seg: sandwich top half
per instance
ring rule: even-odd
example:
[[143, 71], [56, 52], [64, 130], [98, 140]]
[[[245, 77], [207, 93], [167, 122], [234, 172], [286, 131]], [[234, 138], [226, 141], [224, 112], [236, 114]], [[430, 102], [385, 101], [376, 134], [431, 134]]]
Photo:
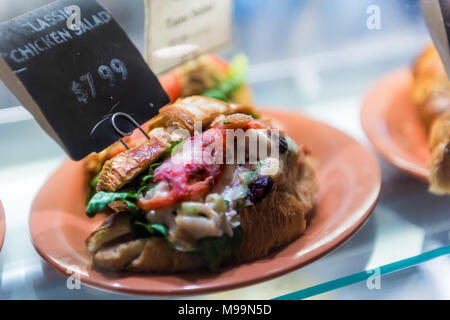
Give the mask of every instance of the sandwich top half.
[[413, 67], [413, 76], [412, 97], [429, 135], [429, 147], [431, 155], [429, 162], [429, 169], [430, 191], [437, 194], [450, 194], [450, 83], [438, 53], [431, 44], [418, 58]]

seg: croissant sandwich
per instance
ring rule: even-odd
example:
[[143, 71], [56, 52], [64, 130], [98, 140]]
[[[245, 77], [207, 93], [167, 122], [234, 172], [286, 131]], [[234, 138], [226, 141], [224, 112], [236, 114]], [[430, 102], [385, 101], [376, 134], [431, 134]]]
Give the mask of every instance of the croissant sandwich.
[[414, 64], [413, 71], [413, 87], [412, 94], [413, 100], [417, 107], [422, 120], [429, 134], [429, 145], [431, 156], [429, 162], [429, 169], [430, 191], [437, 194], [450, 194], [450, 83], [437, 51], [431, 44], [421, 55]]
[[[245, 83], [245, 79], [248, 63], [247, 58], [241, 54], [234, 57], [230, 64], [216, 56], [210, 54], [206, 54], [188, 62], [173, 70], [159, 77], [160, 83], [169, 96], [172, 102], [181, 97], [186, 97], [194, 95], [199, 95], [219, 99], [227, 102], [231, 102], [246, 105], [251, 105], [251, 93], [249, 88]], [[85, 164], [86, 174], [91, 181], [99, 172], [104, 162], [126, 149], [120, 142], [117, 142], [100, 153], [93, 153], [86, 158]], [[141, 134], [134, 134], [123, 139], [128, 146], [133, 146], [142, 142], [144, 138]], [[141, 127], [148, 130], [148, 122]]]
[[160, 109], [160, 114], [149, 122], [149, 139], [131, 149], [121, 152], [105, 162], [98, 176], [95, 193], [89, 201], [86, 211], [90, 217], [100, 212], [110, 212], [104, 223], [86, 239], [87, 248], [92, 260], [92, 267], [104, 270], [117, 271], [168, 273], [183, 272], [206, 268], [217, 270], [222, 266], [253, 260], [263, 257], [273, 250], [289, 243], [300, 237], [307, 227], [307, 217], [313, 208], [317, 187], [313, 168], [306, 149], [298, 145], [287, 135], [273, 127], [269, 121], [262, 119], [253, 108], [202, 96], [178, 98], [174, 103]]

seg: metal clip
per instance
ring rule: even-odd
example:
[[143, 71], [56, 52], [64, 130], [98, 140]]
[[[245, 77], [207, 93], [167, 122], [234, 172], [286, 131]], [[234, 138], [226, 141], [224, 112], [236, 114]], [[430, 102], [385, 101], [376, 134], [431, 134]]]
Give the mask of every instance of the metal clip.
[[[146, 132], [142, 128], [131, 116], [125, 113], [121, 112], [116, 112], [118, 113], [113, 114], [111, 118], [111, 124], [113, 128], [116, 132], [117, 133], [123, 137], [129, 136], [133, 133], [134, 129], [130, 132], [124, 132], [118, 128], [117, 124], [116, 123], [116, 119], [117, 117], [121, 117], [127, 120], [133, 124], [135, 128], [139, 129], [144, 136], [148, 139], [150, 139], [150, 138]], [[118, 139], [124, 146], [128, 151], [129, 149], [128, 145], [124, 142], [122, 138]]]

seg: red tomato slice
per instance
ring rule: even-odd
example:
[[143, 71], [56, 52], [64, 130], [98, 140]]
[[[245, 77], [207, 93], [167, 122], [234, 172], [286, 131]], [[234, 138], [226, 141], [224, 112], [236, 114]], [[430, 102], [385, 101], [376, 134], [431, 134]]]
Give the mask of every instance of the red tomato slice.
[[170, 99], [170, 103], [172, 103], [178, 98], [181, 96], [182, 89], [180, 71], [177, 69], [175, 69], [159, 77], [159, 80], [163, 88], [166, 92], [168, 95]]
[[262, 122], [255, 120], [247, 124], [246, 130], [249, 129], [264, 129], [269, 128], [269, 125], [266, 124]]
[[209, 55], [209, 57], [213, 63], [215, 63], [218, 68], [225, 73], [228, 72], [229, 68], [229, 63], [225, 60], [219, 57], [220, 56], [213, 55]]

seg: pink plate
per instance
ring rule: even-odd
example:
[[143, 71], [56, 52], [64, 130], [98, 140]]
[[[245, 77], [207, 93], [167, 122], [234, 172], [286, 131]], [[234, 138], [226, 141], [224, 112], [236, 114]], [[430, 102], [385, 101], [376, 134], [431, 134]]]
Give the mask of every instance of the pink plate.
[[429, 152], [426, 132], [411, 98], [412, 72], [407, 68], [402, 68], [389, 73], [377, 81], [374, 86], [370, 89], [363, 103], [361, 114], [361, 120], [362, 126], [368, 138], [382, 156], [394, 165], [408, 173], [423, 179], [428, 179], [428, 174], [427, 163], [430, 155]]
[[82, 163], [78, 163], [68, 160], [52, 175], [39, 192], [32, 206], [29, 223], [32, 240], [36, 249], [42, 257], [58, 270], [68, 275], [73, 270], [78, 270], [84, 284], [124, 293], [160, 296], [190, 295], [208, 293], [240, 287], [271, 279], [299, 268], [314, 261], [337, 247], [357, 231], [370, 214], [378, 198], [381, 185], [381, 176], [378, 162], [372, 153], [352, 138], [336, 129], [293, 112], [268, 110], [263, 114], [278, 121], [295, 141], [308, 147], [316, 161], [316, 170], [320, 190], [315, 212], [310, 221], [310, 225], [303, 236], [286, 246], [259, 260], [224, 269], [219, 273], [201, 272], [185, 274], [167, 275], [120, 273], [104, 273], [87, 268], [89, 261], [84, 242], [88, 235], [98, 227], [104, 219], [104, 214], [91, 219], [85, 215], [85, 197], [87, 190], [87, 184], [84, 178]]

